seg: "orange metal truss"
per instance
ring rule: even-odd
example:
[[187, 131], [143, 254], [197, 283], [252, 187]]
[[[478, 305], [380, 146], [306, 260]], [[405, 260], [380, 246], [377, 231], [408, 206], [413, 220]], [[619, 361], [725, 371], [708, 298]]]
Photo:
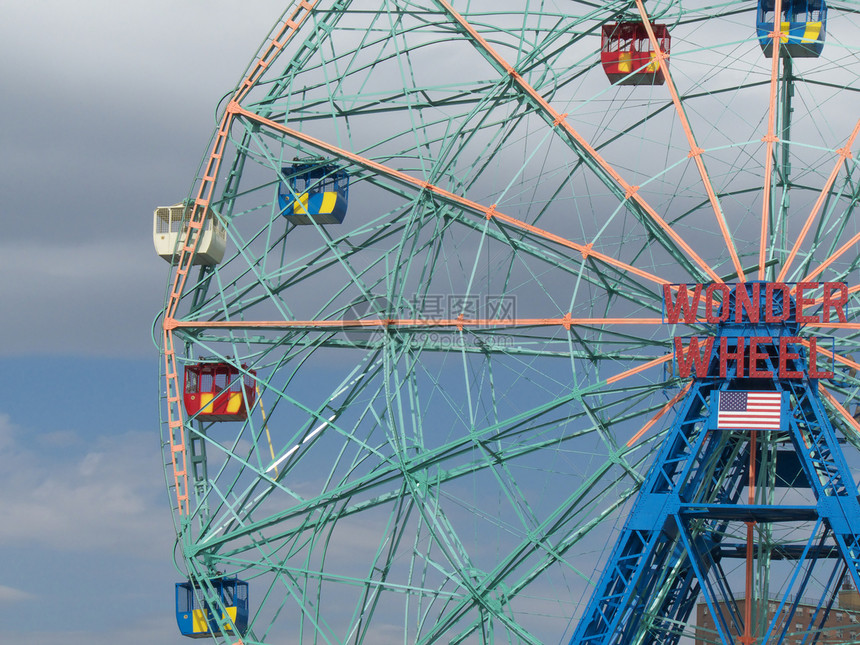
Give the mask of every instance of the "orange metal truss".
[[[176, 313], [201, 234], [205, 215], [212, 198], [213, 191], [234, 116], [233, 112], [226, 110], [221, 120], [189, 220], [185, 240], [181, 248], [174, 278], [163, 319], [164, 334], [163, 338], [169, 435], [178, 510], [179, 515], [190, 515], [188, 492], [187, 449], [184, 433], [184, 423], [178, 372], [178, 364], [175, 353], [173, 337]], [[259, 80], [267, 67], [282, 50], [308, 16], [319, 0], [300, 0], [296, 8], [267, 46], [233, 96], [234, 103], [243, 99]]]
[[650, 368], [667, 362], [673, 358], [674, 353], [668, 354], [643, 364], [620, 373], [606, 380], [606, 384], [613, 384], [628, 377], [646, 370]]
[[857, 435], [860, 439], [860, 424], [850, 413], [846, 408], [840, 404], [831, 392], [829, 392], [819, 381], [819, 391], [834, 407], [840, 414]]
[[[857, 370], [860, 370], [860, 364], [847, 357], [832, 352], [820, 346], [817, 346], [817, 352], [820, 354], [832, 359], [837, 362]], [[809, 348], [811, 344], [806, 340], [802, 340], [801, 343], [804, 347]]]
[[632, 437], [628, 441], [626, 446], [631, 447], [673, 407], [677, 403], [684, 398], [691, 388], [693, 383], [691, 380], [687, 385], [660, 410]]
[[[833, 185], [841, 167], [852, 155], [850, 151], [860, 130], [860, 118], [856, 124], [844, 147], [837, 150], [839, 157], [824, 186], [792, 248], [776, 281], [780, 282], [784, 281], [788, 271], [797, 254], [802, 243]], [[809, 280], [824, 269], [826, 265], [822, 265], [817, 272], [810, 274], [804, 281]]]
[[770, 214], [771, 187], [773, 170], [773, 151], [774, 145], [778, 140], [775, 133], [777, 93], [778, 87], [781, 28], [782, 0], [775, 0], [774, 29], [769, 35], [773, 40], [773, 49], [769, 105], [768, 128], [767, 134], [762, 140], [766, 145], [766, 158], [764, 179], [759, 261], [758, 280], [765, 280], [765, 258], [766, 252], [768, 223]]
[[629, 184], [585, 139], [582, 135], [573, 128], [567, 119], [568, 114], [562, 114], [555, 109], [517, 72], [515, 68], [490, 45], [464, 17], [460, 14], [445, 0], [436, 0], [484, 50], [510, 77], [551, 119], [554, 127], [560, 127], [583, 148], [594, 161], [624, 190], [627, 199], [633, 199], [666, 234], [715, 282], [723, 282], [712, 269], [645, 200], [638, 192], [639, 187]]
[[559, 326], [569, 329], [574, 326], [623, 325], [641, 325], [662, 324], [662, 318], [574, 318], [568, 314], [561, 318], [524, 318], [468, 319], [464, 317], [449, 319], [354, 319], [314, 320], [250, 321], [184, 321], [172, 320], [168, 323], [171, 329], [184, 328], [202, 329], [209, 328], [234, 329], [345, 329], [378, 328], [456, 328], [460, 330], [467, 328], [494, 327], [526, 327]]
[[664, 62], [671, 56], [661, 49], [642, 0], [636, 0], [637, 7], [650, 40], [653, 51], [673, 101], [676, 111], [690, 147], [689, 157], [694, 159], [727, 248], [731, 256], [732, 261], [739, 280], [743, 283], [745, 275], [731, 237], [718, 199], [713, 188], [702, 158], [704, 151], [698, 145], [671, 75], [670, 67]]
[[353, 153], [249, 111], [234, 102], [227, 107], [228, 112], [238, 115], [332, 154], [351, 161], [355, 164], [420, 190], [424, 190], [481, 215], [489, 220], [495, 219], [581, 253], [584, 258], [593, 257], [605, 263], [660, 285], [669, 283], [669, 281], [637, 268], [594, 250], [591, 245], [578, 244], [560, 236], [498, 211], [495, 205], [485, 206], [435, 185], [373, 161], [364, 156]]

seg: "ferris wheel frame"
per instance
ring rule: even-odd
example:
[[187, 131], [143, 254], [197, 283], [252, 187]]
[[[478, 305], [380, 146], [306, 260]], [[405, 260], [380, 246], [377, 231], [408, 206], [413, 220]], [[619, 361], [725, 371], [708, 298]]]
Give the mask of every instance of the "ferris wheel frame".
[[[295, 317], [282, 310], [283, 319], [237, 319], [232, 316], [223, 320], [207, 294], [219, 270], [204, 266], [196, 278], [192, 275], [197, 244], [202, 237], [206, 214], [217, 204], [216, 212], [229, 232], [232, 215], [229, 205], [238, 195], [247, 151], [256, 132], [262, 131], [350, 167], [356, 177], [384, 182], [390, 191], [407, 191], [461, 214], [452, 219], [459, 224], [471, 217], [472, 230], [482, 231], [488, 240], [508, 239], [512, 249], [526, 249], [527, 243], [552, 248], [554, 253], [568, 253], [583, 266], [596, 267], [594, 282], [601, 279], [601, 270], [612, 280], [631, 289], [625, 299], [632, 302], [647, 284], [658, 295], [649, 307], [654, 314], [659, 314], [659, 292], [665, 285], [677, 284], [673, 279], [619, 257], [619, 254], [600, 249], [594, 242], [577, 241], [554, 231], [552, 226], [509, 213], [502, 202], [489, 203], [469, 197], [465, 191], [446, 188], [441, 181], [432, 182], [413, 170], [398, 168], [293, 126], [266, 109], [251, 109], [244, 104], [253, 91], [265, 82], [267, 72], [305, 26], [313, 24], [314, 12], [324, 5], [321, 0], [297, 2], [278, 24], [226, 107], [197, 182], [197, 196], [189, 210], [185, 236], [176, 251], [175, 279], [169, 290], [162, 321], [162, 345], [165, 377], [165, 434], [171, 472], [167, 481], [174, 497], [175, 515], [180, 544], [189, 565], [189, 576], [201, 581], [205, 602], [219, 604], [213, 587], [207, 587], [208, 577], [217, 576], [215, 560], [207, 561], [207, 545], [220, 544], [209, 530], [208, 501], [217, 493], [206, 471], [206, 450], [218, 447], [200, 424], [201, 418], [188, 418], [183, 407], [183, 388], [181, 386], [181, 367], [202, 360], [239, 362], [245, 357], [216, 350], [217, 343], [249, 345], [249, 333], [269, 340], [282, 333], [333, 333], [328, 337], [334, 347], [339, 341], [335, 336], [353, 333], [344, 346], [345, 353], [356, 348], [370, 352], [360, 365], [349, 371], [332, 393], [340, 397], [344, 388], [362, 387], [382, 362], [390, 360], [385, 352], [377, 354], [378, 346], [386, 346], [398, 333], [420, 338], [417, 345], [423, 351], [433, 347], [427, 334], [439, 331], [446, 339], [478, 332], [485, 334], [474, 346], [438, 342], [435, 351], [465, 356], [466, 354], [497, 351], [488, 337], [497, 332], [521, 334], [531, 345], [545, 341], [544, 333], [564, 333], [568, 344], [578, 342], [578, 330], [597, 330], [653, 348], [632, 358], [616, 350], [606, 353], [612, 362], [624, 365], [581, 381], [574, 395], [548, 401], [545, 407], [556, 408], [562, 403], [583, 403], [584, 397], [602, 393], [609, 399], [606, 410], [620, 405], [624, 383], [635, 383], [629, 392], [645, 387], [637, 379], [654, 370], [670, 370], [675, 359], [673, 351], [653, 351], [667, 343], [652, 343], [648, 335], [637, 337], [627, 329], [648, 329], [651, 335], [665, 323], [662, 315], [631, 315], [628, 307], [619, 315], [575, 315], [572, 309], [556, 315], [535, 315], [530, 317], [468, 315], [462, 310], [443, 313], [453, 315], [421, 316], [392, 316], [391, 312], [371, 307], [371, 314], [353, 319], [329, 314], [324, 317]], [[771, 57], [766, 127], [761, 140], [764, 161], [760, 224], [755, 265], [745, 267], [721, 201], [726, 199], [727, 189], [716, 189], [705, 160], [716, 150], [700, 146], [684, 104], [690, 100], [679, 91], [672, 76], [678, 64], [668, 65], [652, 27], [652, 17], [641, 0], [612, 3], [602, 14], [596, 8], [593, 14], [606, 16], [612, 11], [634, 8], [647, 31], [670, 97], [667, 105], [671, 105], [704, 195], [707, 210], [725, 247], [726, 258], [721, 261], [734, 272], [721, 276], [678, 231], [677, 221], [673, 223], [652, 204], [644, 183], [636, 186], [600, 149], [610, 144], [595, 145], [581, 132], [572, 115], [557, 107], [531, 82], [525, 72], [490, 41], [491, 30], [483, 23], [477, 25], [445, 0], [435, 0], [433, 4], [455, 33], [463, 37], [500, 79], [505, 79], [507, 88], [544, 124], [548, 136], [561, 140], [577, 157], [577, 165], [597, 178], [602, 190], [613, 196], [695, 281], [721, 284], [733, 279], [782, 282], [789, 279], [793, 264], [802, 256], [804, 243], [836, 192], [834, 187], [841, 171], [850, 177], [855, 165], [851, 164], [860, 121], [842, 142], [844, 146], [828, 151], [835, 154], [830, 172], [793, 243], [776, 251], [775, 232], [781, 228], [775, 223], [787, 215], [784, 184], [782, 202], [775, 206], [773, 194], [779, 154], [784, 153], [782, 136], [790, 131], [790, 122], [779, 120], [780, 110], [786, 110], [784, 76], [780, 76], [780, 66], [789, 64], [778, 55]], [[654, 379], [646, 388], [650, 397], [662, 394], [663, 402], [651, 397], [642, 409], [621, 414], [624, 423], [644, 421], [622, 444], [608, 431], [603, 439], [613, 450], [603, 469], [620, 465], [626, 477], [640, 480], [659, 445], [655, 427], [664, 426], [676, 407], [690, 391], [671, 370]], [[254, 447], [271, 450], [271, 462], [265, 468], [245, 461], [243, 465], [266, 487], [283, 485], [279, 478], [294, 456], [336, 425], [342, 412], [307, 408], [313, 422], [302, 435], [275, 451], [270, 432], [272, 412], [266, 413], [261, 400], [269, 393], [286, 400], [286, 392], [270, 380], [259, 379], [262, 395], [245, 395], [245, 405], [257, 418], [253, 425]], [[470, 590], [470, 599], [503, 627], [528, 643], [535, 637], [502, 609], [518, 591], [501, 592], [504, 576], [495, 590], [502, 599], [492, 606], [482, 604], [490, 587]], [[860, 233], [837, 236], [841, 244], [815, 241], [814, 247], [829, 244], [830, 252], [816, 260], [817, 267], [805, 272], [798, 282], [816, 281], [830, 267], [844, 266], [846, 256], [860, 240]], [[822, 389], [826, 400], [852, 442], [857, 440], [852, 432], [860, 432], [860, 425], [827, 386]], [[637, 489], [637, 484], [623, 490], [619, 497], [591, 519], [597, 524], [617, 515]], [[422, 477], [412, 475], [412, 470], [392, 468], [386, 472], [399, 473], [405, 486], [401, 495], [424, 500], [420, 493]], [[614, 488], [614, 481], [602, 483], [596, 474], [586, 480], [570, 499], [596, 501], [588, 496], [596, 484], [604, 497]], [[471, 435], [429, 452], [423, 457], [431, 462], [447, 451], [458, 455], [463, 446], [486, 445]], [[822, 322], [817, 326], [845, 335], [860, 328], [857, 322]], [[222, 164], [230, 148], [239, 149], [224, 180], [224, 197], [215, 195], [219, 178], [226, 173]], [[599, 419], [601, 412], [586, 409], [582, 414], [592, 420], [595, 434], [605, 433], [605, 422]], [[856, 370], [860, 366], [849, 356], [831, 351], [830, 356], [840, 366]], [[242, 513], [224, 496], [214, 503], [229, 510], [238, 525]], [[552, 440], [521, 447], [523, 454], [553, 445]], [[432, 642], [447, 626], [431, 629], [421, 637]], [[258, 272], [263, 257], [247, 260], [250, 273]], [[337, 11], [322, 12], [326, 18], [313, 25], [318, 31]], [[498, 437], [504, 434], [492, 426], [483, 429], [487, 437]], [[771, 33], [774, 50], [779, 51], [781, 32]], [[486, 628], [487, 623], [473, 622], [466, 634]], [[282, 516], [300, 517], [302, 505]], [[492, 463], [490, 451], [482, 458], [482, 468]], [[242, 138], [233, 137], [233, 128], [239, 124]], [[624, 282], [624, 275], [639, 281], [635, 286]], [[310, 226], [324, 235], [325, 228], [312, 222]], [[242, 365], [239, 371], [251, 378], [250, 368]], [[487, 227], [494, 226], [499, 230], [491, 239]], [[214, 358], [208, 359], [199, 350], [212, 351]], [[563, 550], [551, 557], [564, 562]], [[850, 295], [860, 290], [860, 285], [848, 287]], [[189, 346], [199, 344], [198, 351], [187, 354]], [[446, 476], [452, 479], [464, 476], [452, 471]], [[804, 259], [808, 267], [814, 254], [808, 253]], [[243, 504], [254, 497], [243, 492]], [[223, 634], [229, 634], [228, 622], [223, 622]], [[498, 352], [512, 355], [508, 346]], [[243, 460], [233, 451], [229, 458]], [[258, 642], [252, 634], [245, 642]], [[269, 222], [278, 221], [274, 210]], [[541, 406], [528, 409], [536, 415]], [[383, 583], [365, 581], [368, 587]], [[583, 530], [592, 526], [592, 522], [585, 522]], [[316, 625], [319, 635], [327, 631]], [[331, 500], [341, 499], [333, 491]], [[335, 259], [345, 265], [344, 256]], [[334, 639], [333, 632], [322, 638]], [[260, 501], [254, 501], [250, 506], [256, 508]], [[326, 242], [330, 251], [335, 243]]]

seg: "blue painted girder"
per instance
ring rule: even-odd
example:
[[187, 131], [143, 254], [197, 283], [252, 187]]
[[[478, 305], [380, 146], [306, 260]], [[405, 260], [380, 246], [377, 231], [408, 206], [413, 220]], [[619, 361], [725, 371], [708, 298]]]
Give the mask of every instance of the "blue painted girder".
[[[737, 643], [743, 631], [743, 619], [735, 609], [730, 585], [720, 565], [724, 530], [728, 522], [773, 522], [816, 523], [804, 549], [790, 553], [798, 559], [783, 605], [807, 591], [808, 574], [800, 575], [801, 569], [814, 567], [823, 552], [832, 563], [835, 551], [860, 589], [860, 510], [856, 487], [818, 393], [817, 382], [808, 380], [756, 382], [758, 388], [783, 392], [782, 425], [798, 458], [802, 472], [797, 474], [803, 489], [811, 489], [815, 499], [806, 504], [787, 506], [738, 504], [738, 500], [747, 480], [746, 465], [728, 446], [721, 431], [710, 430], [711, 393], [718, 390], [749, 388], [749, 381], [704, 379], [695, 381], [648, 474], [571, 641], [571, 645], [677, 643], [700, 592], [709, 606], [723, 644]], [[786, 634], [776, 635], [771, 624], [766, 642], [782, 643]], [[718, 487], [713, 472], [729, 473]], [[735, 441], [748, 441], [741, 433], [734, 433]], [[788, 558], [789, 552], [784, 550], [779, 557]]]

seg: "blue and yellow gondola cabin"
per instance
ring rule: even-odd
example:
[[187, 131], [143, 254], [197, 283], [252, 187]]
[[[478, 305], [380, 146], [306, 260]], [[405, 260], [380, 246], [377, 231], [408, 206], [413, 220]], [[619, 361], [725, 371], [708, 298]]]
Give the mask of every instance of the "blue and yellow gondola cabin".
[[[782, 0], [780, 27], [780, 55], [795, 58], [807, 58], [818, 57], [823, 49], [826, 32], [826, 24], [827, 8], [825, 0]], [[775, 12], [775, 0], [758, 0], [757, 35], [765, 57], [772, 58], [773, 53], [773, 41], [770, 35], [773, 31]]]
[[297, 161], [290, 166], [283, 167], [282, 172], [287, 181], [279, 183], [278, 200], [281, 214], [294, 224], [341, 224], [347, 212], [349, 186], [349, 177], [347, 172], [332, 165], [315, 162]]
[[255, 372], [242, 365], [242, 372], [236, 367], [227, 363], [198, 363], [185, 366], [183, 399], [187, 415], [194, 416], [201, 421], [243, 421], [247, 419], [249, 410], [255, 404], [256, 390], [253, 379]]
[[[221, 607], [212, 607], [205, 603], [201, 605], [195, 592], [195, 584], [189, 581], [175, 584], [176, 614], [177, 624], [182, 635], [191, 638], [207, 638], [224, 635], [216, 617]], [[242, 636], [247, 629], [249, 613], [248, 583], [235, 577], [223, 577], [211, 581], [214, 591], [218, 596], [224, 611], [221, 615], [221, 622], [229, 622], [234, 626], [223, 630], [233, 636]]]
[[[601, 33], [601, 62], [606, 75], [613, 84], [622, 85], [659, 85], [664, 83], [664, 77], [657, 60], [656, 51], [653, 47], [644, 23], [640, 22], [620, 22], [603, 25]], [[671, 37], [667, 26], [663, 24], [651, 24], [660, 50], [668, 55], [671, 45]]]

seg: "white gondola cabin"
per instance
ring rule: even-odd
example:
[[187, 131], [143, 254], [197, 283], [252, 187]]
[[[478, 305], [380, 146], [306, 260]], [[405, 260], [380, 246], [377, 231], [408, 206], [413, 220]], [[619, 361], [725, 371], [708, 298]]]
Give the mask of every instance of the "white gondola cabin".
[[[157, 254], [168, 262], [175, 262], [178, 258], [182, 245], [186, 242], [187, 220], [190, 215], [193, 204], [180, 203], [165, 207], [155, 208], [153, 220], [153, 240]], [[223, 258], [226, 246], [226, 231], [210, 207], [206, 209], [200, 240], [193, 261], [197, 265], [217, 265]]]

